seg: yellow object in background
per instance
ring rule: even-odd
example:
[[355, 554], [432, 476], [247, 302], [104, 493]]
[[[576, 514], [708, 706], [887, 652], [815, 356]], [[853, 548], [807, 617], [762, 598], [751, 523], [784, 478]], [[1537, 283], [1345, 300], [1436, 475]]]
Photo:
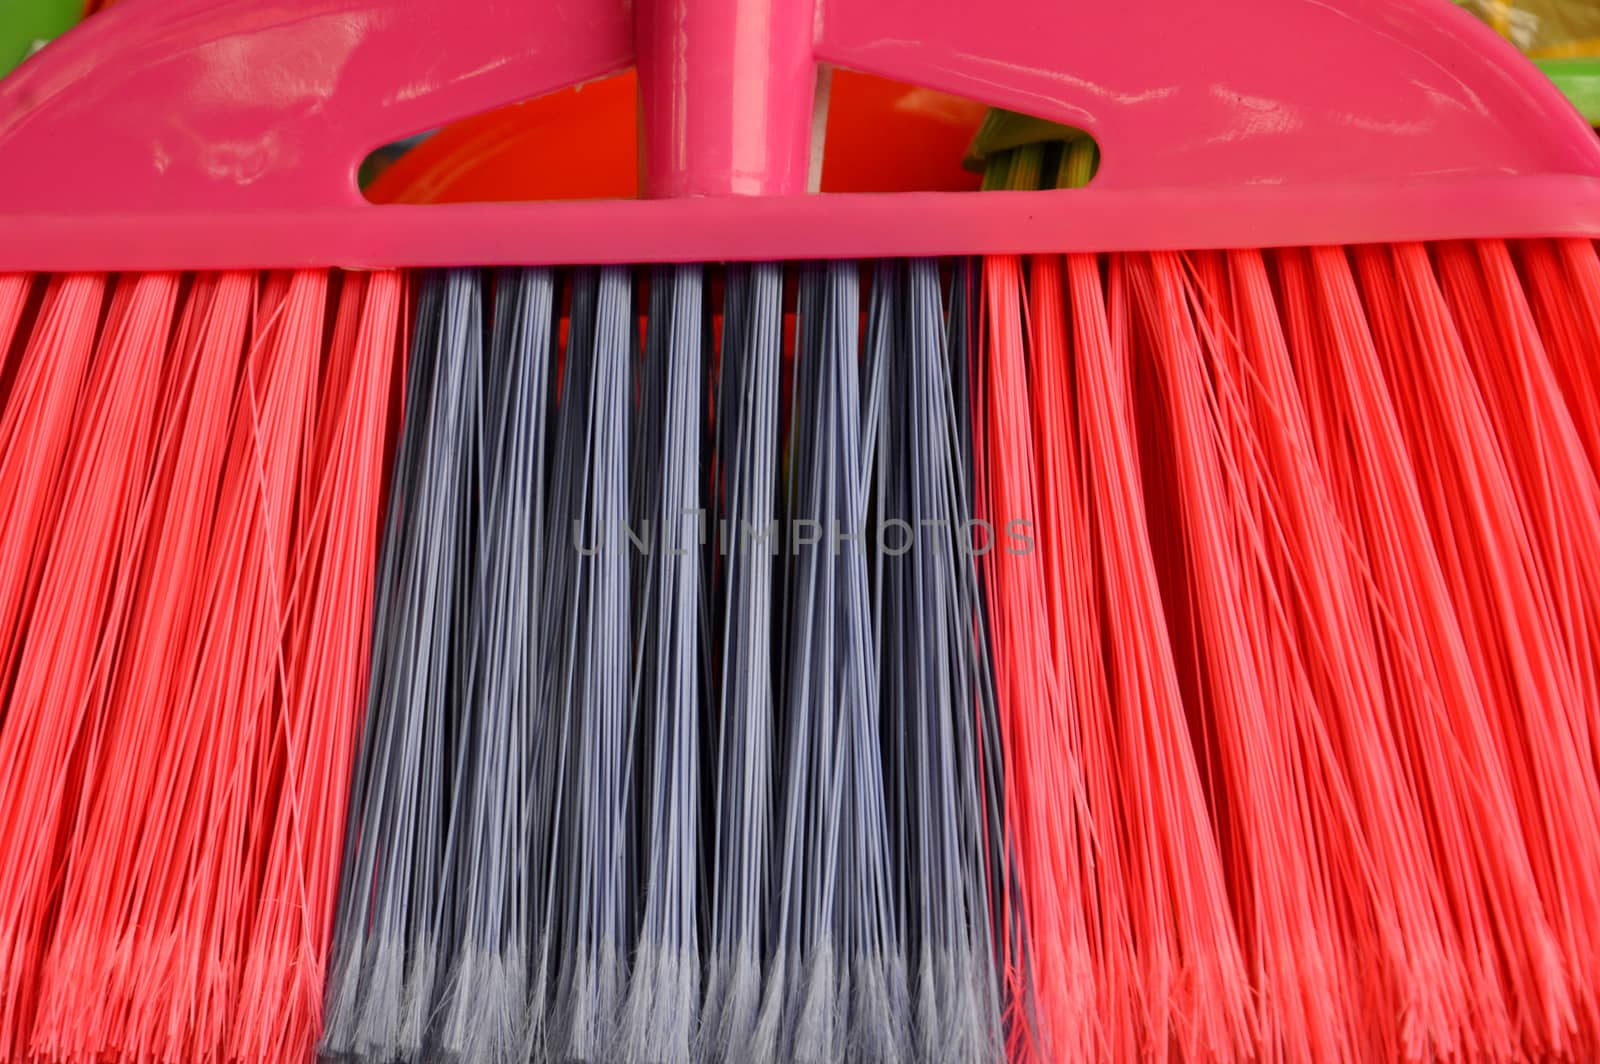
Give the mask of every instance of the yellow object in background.
[[1536, 58], [1571, 58], [1600, 56], [1600, 0], [1457, 0], [1461, 5], [1474, 12], [1524, 52]]
[[1530, 57], [1549, 76], [1590, 123], [1600, 128], [1600, 0], [1455, 0], [1459, 4], [1476, 14]]

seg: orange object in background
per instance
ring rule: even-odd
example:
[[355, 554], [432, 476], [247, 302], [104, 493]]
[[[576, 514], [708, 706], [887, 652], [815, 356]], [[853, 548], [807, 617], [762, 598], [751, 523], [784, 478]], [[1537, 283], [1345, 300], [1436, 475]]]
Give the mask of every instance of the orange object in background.
[[636, 76], [630, 72], [461, 120], [446, 127], [398, 158], [365, 189], [368, 199], [378, 203], [502, 202], [596, 198], [633, 198], [637, 192]]
[[[377, 203], [495, 202], [599, 198], [632, 198], [638, 196], [638, 150], [635, 73], [630, 72], [463, 120], [443, 129], [396, 160], [367, 187], [366, 197]], [[980, 179], [960, 166], [963, 155], [986, 110], [983, 104], [850, 71], [833, 72], [821, 186], [823, 192], [874, 192], [977, 189]]]
[[833, 71], [821, 186], [823, 192], [960, 191], [979, 189], [980, 175], [962, 168], [962, 159], [989, 109], [986, 105], [952, 95], [851, 71]]

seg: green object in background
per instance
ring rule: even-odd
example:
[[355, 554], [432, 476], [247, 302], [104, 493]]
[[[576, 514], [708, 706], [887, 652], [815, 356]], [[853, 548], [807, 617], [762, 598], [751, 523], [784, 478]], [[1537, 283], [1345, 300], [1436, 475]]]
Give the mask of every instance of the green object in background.
[[1600, 126], [1600, 59], [1588, 58], [1553, 58], [1536, 60], [1537, 65], [1563, 92], [1591, 125]]
[[32, 53], [37, 42], [51, 40], [70, 29], [83, 18], [84, 0], [0, 0], [0, 76], [6, 75]]
[[361, 164], [358, 171], [358, 186], [363, 189], [367, 188], [386, 170], [408, 152], [433, 135], [434, 131], [429, 131], [385, 146], [371, 153]]
[[988, 180], [1000, 182], [996, 187], [1018, 187], [1006, 184], [1003, 170], [998, 174], [988, 166], [992, 158], [1029, 145], [1067, 142], [1082, 137], [1082, 132], [1071, 127], [1011, 111], [996, 108], [990, 110], [975, 135], [963, 163], [967, 169], [984, 174]]

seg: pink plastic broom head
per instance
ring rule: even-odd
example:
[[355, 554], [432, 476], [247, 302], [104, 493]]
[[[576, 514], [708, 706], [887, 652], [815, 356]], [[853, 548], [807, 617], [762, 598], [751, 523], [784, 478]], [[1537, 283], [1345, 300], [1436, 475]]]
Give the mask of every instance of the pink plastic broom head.
[[[447, 0], [320, 0], [266, 9], [250, 0], [131, 0], [58, 41], [0, 86], [0, 270], [133, 269], [627, 262], [1263, 246], [1600, 233], [1600, 144], [1564, 98], [1493, 32], [1442, 0], [1144, 0], [1129, 4], [946, 0], [571, 0], [555, 5]], [[1092, 188], [1067, 192], [805, 196], [818, 64], [837, 65], [942, 90], [1088, 130], [1105, 159]], [[633, 66], [639, 67], [648, 201], [379, 208], [361, 199], [354, 174], [367, 151], [402, 136]]]

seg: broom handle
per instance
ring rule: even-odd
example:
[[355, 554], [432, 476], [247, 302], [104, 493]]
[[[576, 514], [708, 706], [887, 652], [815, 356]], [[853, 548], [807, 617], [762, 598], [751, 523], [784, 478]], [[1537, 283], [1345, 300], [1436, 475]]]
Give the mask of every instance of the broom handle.
[[813, 0], [635, 0], [635, 41], [641, 98], [642, 186], [651, 197], [790, 194], [806, 192], [816, 81]]

